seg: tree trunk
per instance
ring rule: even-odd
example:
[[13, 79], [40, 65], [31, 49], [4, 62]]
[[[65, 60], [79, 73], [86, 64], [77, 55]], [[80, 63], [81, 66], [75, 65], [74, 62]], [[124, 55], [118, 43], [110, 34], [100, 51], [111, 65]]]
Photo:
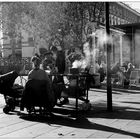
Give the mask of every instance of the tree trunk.
[[15, 41], [14, 37], [11, 37], [10, 41], [12, 52], [12, 56], [15, 56]]

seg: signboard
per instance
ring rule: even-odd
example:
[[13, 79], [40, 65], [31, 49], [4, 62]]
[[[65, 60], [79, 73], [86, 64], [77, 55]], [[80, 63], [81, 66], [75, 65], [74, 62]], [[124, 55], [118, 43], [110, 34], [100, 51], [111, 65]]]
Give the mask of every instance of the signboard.
[[22, 47], [22, 57], [32, 57], [35, 53], [35, 48], [33, 47]]

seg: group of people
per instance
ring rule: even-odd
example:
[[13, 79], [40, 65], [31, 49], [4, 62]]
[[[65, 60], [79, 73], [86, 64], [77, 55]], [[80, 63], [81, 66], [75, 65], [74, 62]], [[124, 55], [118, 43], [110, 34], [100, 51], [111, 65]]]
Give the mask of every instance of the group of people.
[[[54, 88], [52, 88], [56, 95], [58, 100], [57, 103], [57, 105], [61, 106], [61, 105], [69, 103], [69, 96], [74, 96], [77, 88], [75, 84], [75, 86], [73, 86], [74, 81], [75, 81], [74, 77], [67, 77], [69, 82], [69, 86], [65, 86], [65, 82], [63, 76], [59, 75], [55, 75], [53, 79], [48, 75], [51, 74], [49, 75], [56, 74], [63, 74], [65, 73], [66, 63], [66, 59], [64, 51], [63, 51], [61, 46], [55, 46], [57, 47], [52, 47], [51, 50], [44, 54], [44, 58], [42, 61], [40, 58], [36, 53], [35, 57], [34, 55], [31, 60], [33, 64], [33, 68], [28, 74], [28, 79], [33, 79], [44, 80], [48, 81], [49, 85], [50, 85]], [[78, 88], [78, 91], [80, 94], [81, 95], [84, 93], [82, 89], [83, 87], [82, 88]]]
[[[124, 84], [129, 84], [129, 82], [131, 71], [133, 71], [135, 67], [132, 65], [132, 63], [125, 64], [125, 62], [122, 67], [119, 62], [116, 62], [115, 65], [112, 66], [111, 70], [112, 78], [113, 76], [113, 75], [118, 77], [118, 79], [115, 79], [115, 77], [113, 83], [119, 82], [118, 81], [119, 78], [119, 81], [125, 82], [122, 84], [126, 85]], [[125, 69], [120, 69], [123, 68]]]
[[63, 76], [57, 75], [58, 76], [54, 76], [53, 81], [51, 78], [48, 73], [53, 74], [53, 73], [58, 74], [64, 74], [65, 70], [65, 55], [63, 51], [61, 46], [56, 46], [58, 47], [53, 47], [51, 50], [44, 54], [44, 58], [42, 61], [40, 58], [36, 53], [36, 55], [32, 57], [31, 61], [33, 65], [33, 66], [32, 70], [28, 73], [28, 80], [32, 79], [41, 80], [46, 80], [49, 85], [53, 86], [53, 88], [52, 88], [57, 95], [56, 95], [58, 99], [57, 105], [62, 105], [68, 102], [68, 95], [65, 93], [64, 92], [65, 88], [64, 83]]
[[[39, 55], [35, 54], [35, 56], [33, 56], [31, 60], [32, 64], [32, 69], [28, 74], [28, 80], [32, 79], [41, 80], [46, 80], [49, 85], [53, 87], [52, 89], [53, 89], [56, 95], [58, 100], [57, 104], [60, 105], [60, 106], [69, 102], [68, 97], [69, 96], [65, 86], [65, 82], [64, 81], [63, 76], [57, 75], [58, 76], [54, 76], [53, 81], [52, 79], [49, 75], [48, 73], [53, 74], [53, 73], [64, 74], [65, 70], [65, 68], [66, 60], [64, 51], [63, 51], [61, 46], [55, 46], [51, 48], [51, 50], [44, 54], [44, 59], [42, 60]], [[132, 64], [130, 63], [128, 63], [127, 67], [124, 72], [121, 70], [120, 65], [121, 64], [117, 63], [111, 68], [111, 74], [114, 75], [112, 74], [116, 75], [122, 79], [122, 75], [125, 80], [123, 81], [129, 81], [129, 79], [131, 72], [134, 68]], [[106, 74], [106, 65], [103, 60], [100, 65], [96, 62], [95, 65], [96, 73], [100, 73], [100, 82], [103, 82], [105, 78]], [[94, 83], [94, 77], [93, 79], [89, 79], [93, 81]]]

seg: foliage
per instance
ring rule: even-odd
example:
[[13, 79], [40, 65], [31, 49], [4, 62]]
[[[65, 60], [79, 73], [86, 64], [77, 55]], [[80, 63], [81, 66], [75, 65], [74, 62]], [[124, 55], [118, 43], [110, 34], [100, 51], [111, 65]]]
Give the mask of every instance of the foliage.
[[75, 43], [74, 46], [76, 45], [78, 46], [82, 46], [83, 36], [83, 32], [88, 22], [100, 22], [100, 19], [103, 19], [104, 21], [104, 3], [102, 2], [69, 2], [67, 8], [69, 10], [66, 10], [67, 26], [70, 32], [71, 30], [75, 33], [74, 40]]
[[21, 29], [23, 29], [29, 32], [29, 34], [32, 34], [35, 39], [38, 36], [40, 36], [46, 39], [49, 39], [49, 37], [55, 34], [61, 23], [62, 25], [65, 19], [64, 17], [64, 13], [65, 3], [61, 3], [57, 2], [58, 3], [52, 2], [6, 2], [1, 4], [2, 8], [1, 24], [2, 30], [10, 36], [12, 35], [17, 36], [19, 33]]
[[66, 48], [67, 47], [76, 46], [81, 46], [82, 44], [82, 33], [85, 27], [84, 27], [88, 21], [97, 21], [97, 19], [99, 19], [103, 12], [103, 3], [95, 2], [4, 2], [0, 3], [2, 14], [0, 17], [2, 31], [7, 34], [12, 38], [17, 37], [21, 38], [21, 30], [26, 30], [29, 34], [33, 36], [34, 40], [34, 41], [38, 43], [38, 37], [44, 39], [47, 43], [47, 45], [51, 44], [51, 43], [54, 39], [58, 38], [59, 41], [65, 43]]

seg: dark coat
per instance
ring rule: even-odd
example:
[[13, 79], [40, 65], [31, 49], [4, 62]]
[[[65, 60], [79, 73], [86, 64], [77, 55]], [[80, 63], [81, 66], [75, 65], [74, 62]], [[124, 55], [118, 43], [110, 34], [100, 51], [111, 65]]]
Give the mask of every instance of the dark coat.
[[58, 51], [57, 54], [56, 62], [56, 66], [58, 69], [58, 73], [62, 73], [62, 75], [65, 71], [65, 55], [63, 51]]
[[55, 106], [56, 102], [55, 94], [52, 91], [52, 89], [49, 84], [46, 80], [29, 80], [26, 84], [24, 89], [23, 92], [23, 96], [21, 101], [21, 105], [22, 107], [26, 107], [39, 106], [45, 107], [49, 110], [50, 110]]

